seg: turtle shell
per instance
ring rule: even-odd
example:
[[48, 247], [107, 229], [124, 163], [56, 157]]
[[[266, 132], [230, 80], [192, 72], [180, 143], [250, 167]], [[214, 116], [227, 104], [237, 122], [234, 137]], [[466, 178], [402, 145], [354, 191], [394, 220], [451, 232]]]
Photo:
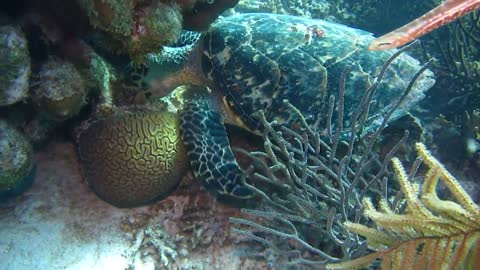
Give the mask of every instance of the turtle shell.
[[[346, 81], [345, 100], [345, 111], [347, 115], [357, 107], [365, 91], [393, 52], [377, 51], [367, 51], [368, 44], [374, 38], [371, 33], [330, 22], [285, 15], [255, 13], [253, 14], [240, 14], [223, 18], [213, 25], [205, 36], [203, 68], [206, 74], [224, 93], [227, 101], [233, 112], [237, 114], [249, 128], [255, 129], [258, 124], [254, 115], [259, 110], [264, 110], [268, 119], [274, 119], [280, 122], [290, 121], [291, 114], [282, 100], [287, 99], [308, 118], [316, 119], [319, 115], [326, 114], [328, 97], [338, 93], [341, 74], [347, 65], [352, 68]], [[383, 113], [395, 98], [399, 97], [420, 67], [418, 61], [403, 53], [391, 64], [374, 96], [370, 111], [370, 124], [381, 122]], [[391, 119], [403, 115], [407, 109], [424, 97], [423, 93], [434, 84], [433, 73], [428, 70], [421, 75], [407, 99]]]

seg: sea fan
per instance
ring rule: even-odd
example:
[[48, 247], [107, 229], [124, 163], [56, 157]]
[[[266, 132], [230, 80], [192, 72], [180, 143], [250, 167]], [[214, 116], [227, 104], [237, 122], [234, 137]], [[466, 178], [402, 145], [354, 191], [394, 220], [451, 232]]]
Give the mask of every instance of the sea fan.
[[[297, 108], [285, 100], [291, 114], [298, 120], [295, 124], [286, 126], [275, 121], [269, 121], [263, 113], [259, 111], [259, 118], [263, 128], [264, 150], [249, 153], [241, 149], [236, 151], [252, 159], [252, 165], [246, 170], [252, 183], [245, 182], [258, 196], [260, 203], [255, 209], [242, 209], [244, 216], [230, 218], [233, 232], [263, 244], [267, 249], [263, 254], [255, 253], [255, 256], [263, 257], [272, 267], [284, 269], [324, 268], [327, 263], [344, 262], [368, 254], [367, 241], [356, 233], [348, 231], [344, 225], [346, 221], [370, 226], [372, 222], [362, 214], [364, 207], [361, 198], [380, 196], [386, 197], [389, 191], [398, 189], [387, 184], [391, 173], [388, 167], [389, 161], [408, 140], [408, 130], [403, 137], [382, 155], [377, 152], [382, 133], [392, 115], [409, 94], [417, 79], [428, 66], [424, 65], [412, 78], [402, 95], [393, 101], [379, 126], [370, 127], [367, 122], [375, 91], [389, 65], [402, 51], [398, 51], [384, 65], [380, 73], [371, 86], [366, 89], [357, 109], [351, 113], [345, 113], [344, 106], [345, 81], [348, 76], [348, 68], [343, 72], [337, 97], [331, 96], [328, 100], [327, 114], [318, 116], [317, 120], [312, 126]], [[322, 122], [325, 117], [326, 123]]]
[[[376, 210], [370, 200], [364, 199], [365, 210], [364, 215], [372, 220], [378, 228], [369, 227], [364, 225], [347, 221], [343, 224], [351, 231], [366, 237], [369, 247], [378, 251], [376, 252], [350, 261], [326, 265], [330, 269], [356, 269], [370, 265], [377, 260], [381, 260], [381, 269], [473, 269], [475, 265], [480, 265], [480, 208], [463, 189], [458, 182], [443, 166], [440, 162], [431, 155], [423, 144], [417, 142], [416, 146], [419, 157], [413, 167], [409, 176], [398, 159], [394, 158], [392, 161], [395, 172], [405, 198], [406, 205], [405, 210], [393, 209], [385, 199], [379, 200], [379, 210]], [[439, 199], [436, 189], [439, 180], [443, 181], [450, 191], [457, 202]], [[422, 187], [410, 182], [422, 161], [427, 165], [428, 171], [424, 178]]]

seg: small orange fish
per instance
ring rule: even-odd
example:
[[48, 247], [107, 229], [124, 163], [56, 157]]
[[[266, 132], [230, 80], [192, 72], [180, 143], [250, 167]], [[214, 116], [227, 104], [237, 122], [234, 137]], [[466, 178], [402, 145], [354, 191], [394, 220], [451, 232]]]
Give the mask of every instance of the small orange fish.
[[470, 12], [480, 8], [480, 0], [446, 0], [446, 1], [422, 16], [411, 22], [403, 26], [372, 41], [367, 49], [371, 50], [387, 50], [399, 47], [444, 25]]

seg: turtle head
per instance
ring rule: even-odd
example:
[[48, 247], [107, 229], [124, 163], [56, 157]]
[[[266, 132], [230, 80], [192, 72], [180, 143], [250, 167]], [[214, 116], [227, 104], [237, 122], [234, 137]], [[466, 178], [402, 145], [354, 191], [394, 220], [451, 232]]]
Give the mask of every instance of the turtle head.
[[161, 97], [166, 95], [176, 88], [182, 85], [186, 85], [207, 86], [212, 88], [212, 82], [205, 77], [203, 70], [202, 63], [203, 43], [199, 33], [185, 31], [182, 39], [178, 44], [174, 44], [170, 47], [165, 47], [159, 54], [148, 54], [146, 66], [147, 71], [143, 77], [143, 81], [148, 87], [153, 97]]

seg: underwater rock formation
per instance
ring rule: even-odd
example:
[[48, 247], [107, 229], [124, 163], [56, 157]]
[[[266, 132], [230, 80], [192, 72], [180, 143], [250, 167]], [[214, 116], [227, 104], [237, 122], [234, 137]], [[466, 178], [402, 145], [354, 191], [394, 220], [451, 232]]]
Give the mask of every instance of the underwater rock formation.
[[164, 45], [175, 41], [180, 34], [182, 27], [182, 17], [180, 11], [177, 6], [166, 4], [156, 1], [149, 3], [142, 1], [114, 0], [103, 1], [89, 0], [80, 0], [79, 2], [88, 16], [92, 25], [98, 29], [108, 33], [113, 47], [129, 53], [130, 57], [139, 62], [146, 53], [160, 50]]
[[8, 25], [0, 26], [0, 60], [0, 106], [10, 105], [27, 98], [29, 84], [28, 82], [30, 75], [30, 59], [26, 37], [20, 28]]
[[110, 33], [115, 36], [122, 37], [129, 37], [133, 28], [134, 22], [134, 5], [136, 1], [116, 0], [99, 1], [93, 0], [80, 0], [78, 1], [89, 18], [91, 23], [94, 27]]
[[50, 59], [40, 67], [39, 73], [35, 75], [35, 82], [32, 93], [32, 98], [40, 111], [44, 112], [50, 119], [59, 121], [68, 119], [77, 114], [85, 103], [86, 96], [87, 92], [84, 85], [83, 79], [73, 64], [59, 59]]
[[163, 45], [175, 42], [180, 35], [182, 28], [182, 16], [177, 7], [161, 3], [157, 3], [144, 8], [139, 12], [142, 14], [140, 19], [136, 22], [133, 32], [127, 45], [127, 50], [134, 60], [139, 56], [143, 56], [158, 49]]
[[105, 1], [89, 0], [79, 0], [80, 4], [89, 17], [91, 25], [107, 35], [102, 39], [113, 52], [128, 52], [129, 56], [137, 63], [142, 63], [146, 54], [160, 51], [164, 45], [175, 42], [179, 37], [182, 29], [200, 31], [207, 30], [210, 24], [218, 18], [223, 11], [236, 5], [239, 0], [226, 0], [208, 1], [204, 0], [154, 1], [109, 0]]
[[118, 207], [132, 207], [149, 203], [157, 199], [161, 199], [169, 195], [178, 184], [185, 173], [187, 164], [185, 151], [180, 139], [178, 115], [164, 107], [136, 107], [130, 110], [122, 109], [108, 117], [98, 120], [86, 125], [80, 133], [78, 140], [80, 161], [82, 162], [84, 175], [87, 183], [102, 199]]
[[29, 141], [18, 131], [11, 125], [4, 120], [0, 118], [0, 198], [6, 196], [17, 195], [23, 191], [32, 183], [33, 179], [34, 164], [33, 149]]

